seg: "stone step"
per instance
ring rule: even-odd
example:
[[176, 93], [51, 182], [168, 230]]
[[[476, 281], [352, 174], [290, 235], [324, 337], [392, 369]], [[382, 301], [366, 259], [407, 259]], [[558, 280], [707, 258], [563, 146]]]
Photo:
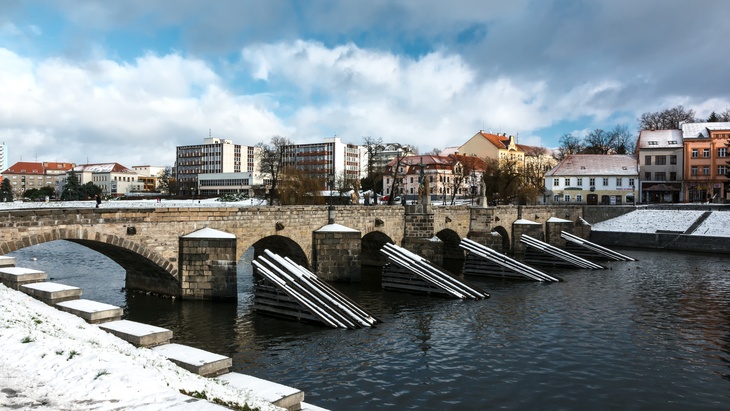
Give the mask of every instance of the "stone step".
[[330, 411], [326, 409], [315, 405], [303, 402], [301, 404], [301, 411]]
[[182, 368], [205, 377], [212, 377], [226, 373], [232, 365], [232, 359], [228, 357], [180, 344], [166, 344], [152, 348], [153, 351], [157, 352]]
[[16, 264], [16, 259], [15, 257], [5, 256], [0, 256], [0, 267], [14, 267]]
[[300, 390], [277, 383], [251, 376], [234, 372], [223, 375], [216, 379], [228, 382], [232, 386], [236, 388], [249, 390], [259, 397], [275, 405], [286, 409], [290, 411], [297, 411], [302, 409], [302, 402], [304, 399], [304, 392]]
[[8, 287], [18, 291], [21, 285], [46, 281], [47, 279], [47, 274], [42, 271], [32, 269], [17, 267], [5, 267], [0, 269], [0, 281]]
[[61, 310], [71, 313], [80, 317], [92, 324], [97, 324], [112, 321], [120, 320], [123, 314], [123, 309], [112, 305], [84, 299], [78, 299], [57, 303], [56, 307]]
[[78, 299], [82, 296], [82, 292], [81, 288], [53, 282], [39, 282], [20, 286], [20, 291], [21, 291], [49, 305], [54, 305], [61, 302]]
[[138, 347], [151, 347], [164, 344], [168, 344], [173, 335], [172, 331], [167, 329], [146, 324], [127, 320], [119, 320], [117, 321], [112, 321], [99, 325], [100, 328]]

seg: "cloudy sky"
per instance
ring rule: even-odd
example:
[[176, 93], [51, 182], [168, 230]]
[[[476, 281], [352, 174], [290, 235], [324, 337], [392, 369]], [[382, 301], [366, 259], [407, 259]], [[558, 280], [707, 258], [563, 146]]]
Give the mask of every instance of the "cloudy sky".
[[200, 144], [208, 134], [250, 146], [279, 134], [302, 144], [337, 135], [346, 143], [361, 144], [365, 136], [417, 146], [422, 152], [462, 144], [481, 129], [518, 135], [519, 143], [555, 147], [560, 135], [625, 124], [636, 132], [637, 116], [681, 104], [703, 117], [730, 108], [730, 23], [730, 0], [454, 0], [450, 1], [402, 0], [225, 1], [169, 0], [86, 1], [82, 0], [1, 0], [0, 5], [0, 141], [8, 145], [10, 165], [18, 161], [118, 162], [124, 165], [173, 165], [176, 145]]

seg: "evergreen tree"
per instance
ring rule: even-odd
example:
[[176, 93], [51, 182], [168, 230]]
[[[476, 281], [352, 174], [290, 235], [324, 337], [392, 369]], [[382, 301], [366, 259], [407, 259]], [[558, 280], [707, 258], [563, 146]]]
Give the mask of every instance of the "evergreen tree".
[[5, 178], [3, 178], [2, 183], [0, 186], [0, 198], [1, 198], [3, 202], [12, 202], [13, 200], [13, 193], [11, 184], [9, 179]]
[[80, 200], [84, 198], [84, 194], [82, 190], [80, 182], [78, 177], [74, 170], [70, 170], [68, 173], [65, 186], [61, 195], [61, 200], [66, 201], [75, 201]]

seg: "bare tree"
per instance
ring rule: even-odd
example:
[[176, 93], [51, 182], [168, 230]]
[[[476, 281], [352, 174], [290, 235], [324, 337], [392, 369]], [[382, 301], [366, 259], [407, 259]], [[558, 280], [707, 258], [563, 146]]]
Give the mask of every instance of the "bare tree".
[[429, 151], [425, 153], [424, 154], [424, 155], [428, 155], [439, 156], [442, 150], [438, 148], [434, 148]]
[[691, 109], [687, 110], [681, 105], [659, 112], [647, 113], [642, 114], [639, 120], [639, 129], [653, 130], [672, 129], [680, 129], [683, 122], [696, 122], [694, 110]]
[[595, 129], [587, 134], [585, 137], [585, 141], [586, 147], [583, 152], [585, 154], [609, 154], [614, 146], [613, 137], [614, 137], [611, 133], [607, 132], [602, 129]]
[[383, 151], [385, 147], [382, 142], [382, 138], [375, 138], [368, 136], [362, 138], [367, 150], [366, 154], [368, 159], [367, 172], [367, 176], [361, 183], [363, 190], [371, 190], [382, 185], [382, 176], [383, 170], [376, 169], [375, 160]]
[[284, 164], [285, 146], [293, 144], [289, 139], [279, 136], [273, 136], [269, 143], [260, 143], [256, 146], [261, 148], [259, 160], [259, 171], [266, 176], [270, 187], [269, 194], [269, 204], [273, 204], [277, 198], [277, 186], [280, 180], [281, 173], [283, 170]]
[[613, 151], [617, 154], [633, 154], [636, 146], [636, 138], [631, 133], [627, 125], [623, 125], [617, 124], [609, 133], [611, 137]]
[[730, 109], [726, 109], [725, 111], [719, 114], [718, 115], [718, 121], [723, 122], [730, 122]]
[[558, 159], [562, 160], [564, 158], [568, 155], [581, 153], [585, 148], [585, 144], [582, 139], [571, 134], [567, 133], [562, 135], [559, 140], [558, 155]]

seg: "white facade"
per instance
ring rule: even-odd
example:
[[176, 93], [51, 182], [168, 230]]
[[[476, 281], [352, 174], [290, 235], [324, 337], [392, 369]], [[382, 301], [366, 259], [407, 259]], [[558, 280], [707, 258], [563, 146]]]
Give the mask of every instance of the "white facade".
[[110, 163], [106, 164], [89, 164], [76, 166], [74, 170], [78, 177], [81, 185], [91, 182], [101, 188], [103, 196], [108, 196], [115, 197], [143, 191], [143, 183], [138, 181], [138, 174], [133, 170], [116, 163]]
[[179, 194], [186, 196], [198, 195], [198, 176], [203, 174], [256, 172], [259, 147], [236, 145], [230, 140], [209, 137], [204, 139], [203, 145], [178, 146], [176, 158], [175, 175], [177, 179]]
[[578, 155], [569, 155], [545, 175], [546, 199], [547, 204], [565, 204], [608, 205], [633, 204], [636, 200], [639, 177], [637, 155], [594, 155], [580, 154]]
[[1, 145], [0, 143], [0, 172], [5, 171], [9, 166], [8, 146], [4, 143], [3, 142]]

